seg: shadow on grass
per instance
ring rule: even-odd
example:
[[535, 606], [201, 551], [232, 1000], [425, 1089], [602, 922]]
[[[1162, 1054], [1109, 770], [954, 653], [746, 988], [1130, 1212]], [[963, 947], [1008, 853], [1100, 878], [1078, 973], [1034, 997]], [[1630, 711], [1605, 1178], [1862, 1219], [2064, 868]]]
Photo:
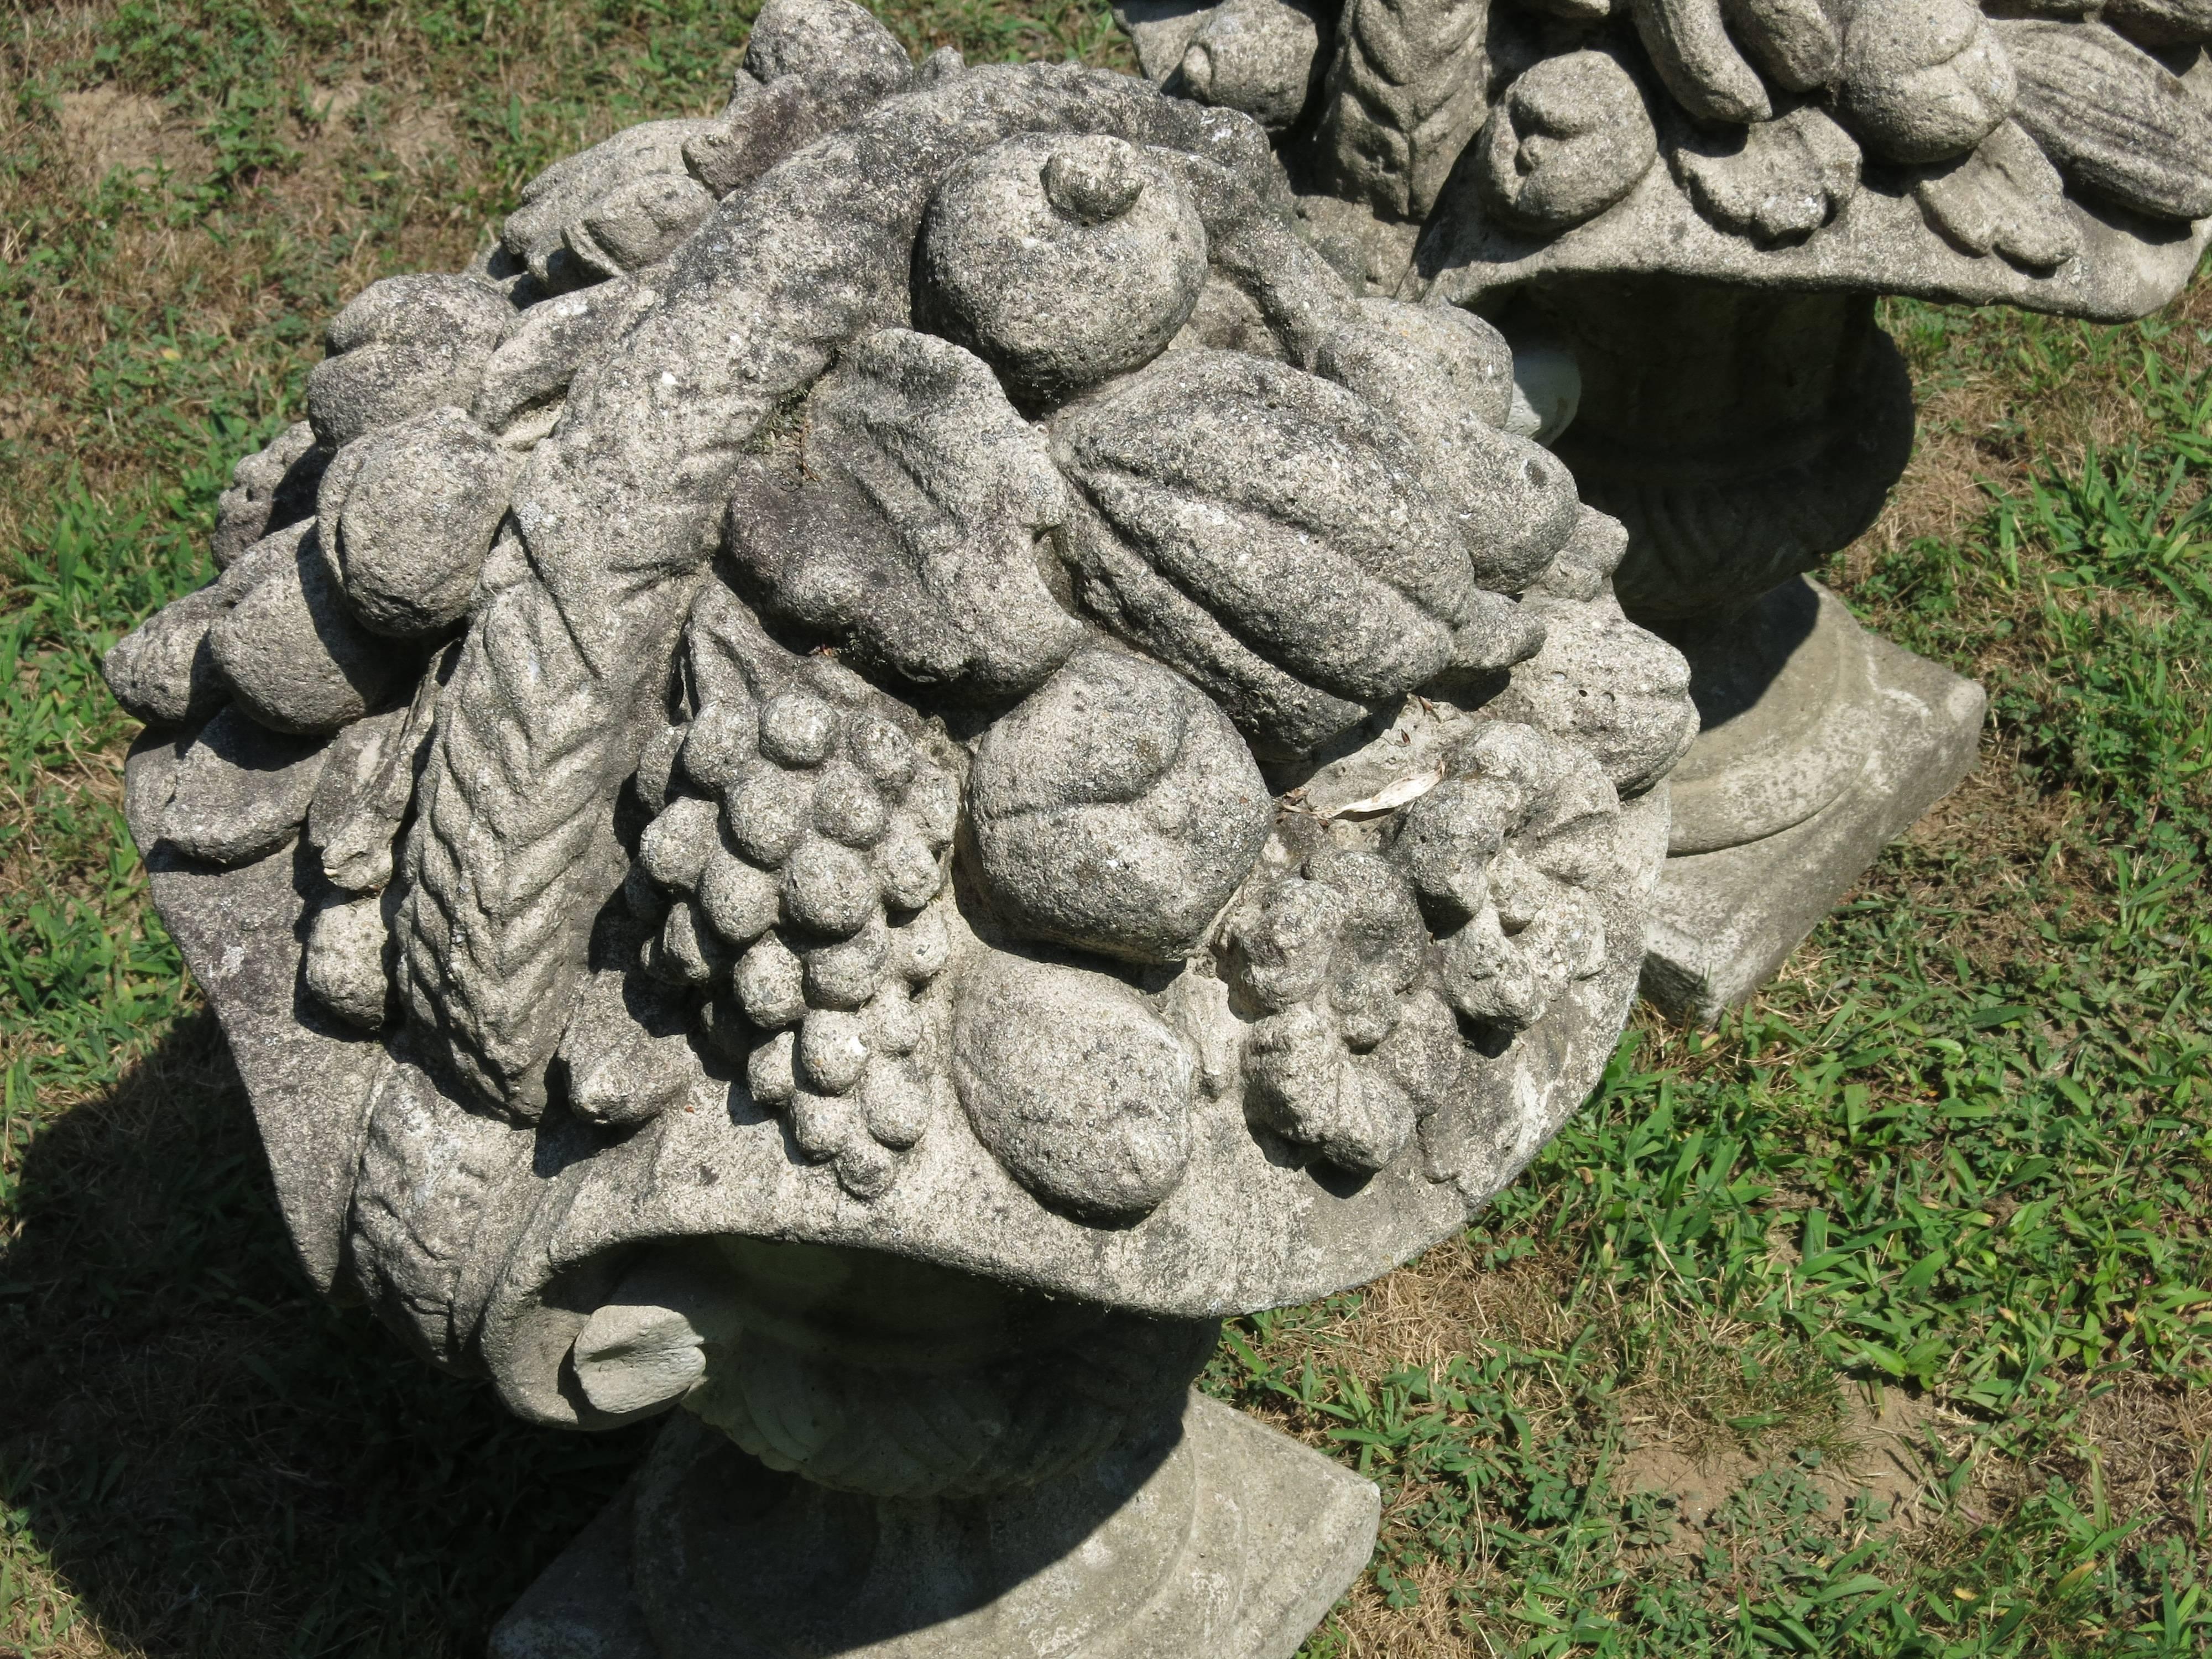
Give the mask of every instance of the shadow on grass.
[[31, 1535], [113, 1644], [161, 1656], [364, 1655], [478, 1656], [498, 1614], [615, 1491], [652, 1429], [586, 1437], [519, 1424], [484, 1388], [438, 1375], [409, 1356], [362, 1312], [324, 1305], [293, 1264], [247, 1106], [212, 1016], [185, 1019], [112, 1091], [65, 1112], [39, 1133], [22, 1170], [20, 1236], [0, 1249], [0, 1502], [25, 1514]]

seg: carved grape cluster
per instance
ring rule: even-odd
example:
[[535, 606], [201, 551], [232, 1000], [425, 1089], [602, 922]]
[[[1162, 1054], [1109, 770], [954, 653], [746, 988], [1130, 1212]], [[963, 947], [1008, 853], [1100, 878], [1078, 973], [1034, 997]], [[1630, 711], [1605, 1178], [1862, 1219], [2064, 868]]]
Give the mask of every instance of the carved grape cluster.
[[1252, 1019], [1243, 1054], [1249, 1113], [1277, 1133], [1342, 1168], [1366, 1172], [1382, 1169], [1398, 1155], [1422, 1119], [1449, 1096], [1462, 1066], [1461, 1041], [1450, 1012], [1423, 980], [1427, 938], [1411, 888], [1392, 863], [1370, 853], [1322, 847], [1308, 855], [1297, 873], [1258, 889], [1249, 908], [1231, 927], [1230, 978]]
[[930, 1062], [928, 1024], [914, 998], [945, 966], [949, 942], [937, 899], [958, 808], [958, 778], [927, 757], [889, 702], [831, 659], [806, 659], [787, 684], [757, 700], [738, 682], [718, 687], [686, 724], [667, 727], [641, 767], [641, 792], [659, 809], [641, 836], [629, 890], [633, 908], [661, 920], [641, 952], [640, 967], [668, 983], [712, 989], [705, 1021], [721, 1047], [743, 1053], [752, 1098], [786, 1115], [803, 1154], [835, 1164], [841, 1182], [859, 1196], [881, 1192], [895, 1173], [895, 1154], [916, 1145], [929, 1124], [941, 1068]]

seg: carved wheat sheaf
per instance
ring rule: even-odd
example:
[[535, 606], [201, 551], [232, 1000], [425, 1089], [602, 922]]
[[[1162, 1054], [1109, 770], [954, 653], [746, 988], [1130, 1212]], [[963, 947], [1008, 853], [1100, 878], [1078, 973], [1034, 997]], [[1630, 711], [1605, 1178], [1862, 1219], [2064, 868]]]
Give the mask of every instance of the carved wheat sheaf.
[[1336, 55], [1328, 74], [1317, 139], [1323, 180], [1332, 191], [1358, 198], [1388, 216], [1419, 219], [1431, 210], [1455, 160], [1486, 118], [1486, 6], [1481, 0], [1349, 0], [1340, 25]]
[[412, 1012], [443, 1034], [455, 1069], [483, 1096], [527, 1109], [535, 1099], [534, 1069], [556, 1042], [568, 1015], [582, 940], [594, 906], [576, 902], [576, 872], [612, 864], [600, 803], [609, 787], [613, 734], [625, 723], [566, 628], [551, 593], [532, 580], [501, 592], [472, 629], [442, 705], [408, 855], [408, 888], [399, 913], [406, 991]]

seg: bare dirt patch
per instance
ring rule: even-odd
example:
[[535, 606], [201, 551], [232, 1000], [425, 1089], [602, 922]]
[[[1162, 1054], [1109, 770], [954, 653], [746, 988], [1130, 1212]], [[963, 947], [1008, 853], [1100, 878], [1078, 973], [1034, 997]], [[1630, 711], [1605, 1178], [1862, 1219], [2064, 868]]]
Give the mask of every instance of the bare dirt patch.
[[1705, 1528], [1734, 1495], [1767, 1471], [1786, 1466], [1822, 1494], [1831, 1516], [1843, 1516], [1855, 1498], [1877, 1504], [1876, 1528], [1904, 1528], [1933, 1517], [1940, 1468], [1929, 1451], [1965, 1432], [1965, 1420], [1928, 1401], [1894, 1389], [1881, 1389], [1878, 1400], [1855, 1388], [1845, 1392], [1843, 1423], [1827, 1437], [1829, 1449], [1810, 1467], [1775, 1454], [1753, 1455], [1740, 1446], [1689, 1445], [1656, 1437], [1631, 1446], [1613, 1471], [1614, 1486], [1623, 1492], [1646, 1492], [1670, 1501], [1678, 1526], [1675, 1550], [1693, 1553], [1698, 1545], [1694, 1532]]
[[2184, 1389], [2144, 1376], [2130, 1376], [2082, 1405], [2066, 1449], [2052, 1456], [2039, 1474], [2056, 1473], [2073, 1484], [2100, 1492], [2114, 1514], [2158, 1516], [2158, 1524], [2191, 1534], [2203, 1547], [2212, 1547], [2212, 1390]]
[[410, 172], [417, 172], [453, 157], [459, 143], [447, 109], [440, 106], [410, 101], [384, 125], [379, 136], [396, 161]]
[[164, 172], [186, 180], [204, 177], [212, 166], [209, 154], [187, 126], [171, 118], [166, 106], [157, 99], [106, 85], [85, 91], [61, 94], [58, 118], [64, 152], [71, 163], [94, 179], [118, 168], [135, 177]]

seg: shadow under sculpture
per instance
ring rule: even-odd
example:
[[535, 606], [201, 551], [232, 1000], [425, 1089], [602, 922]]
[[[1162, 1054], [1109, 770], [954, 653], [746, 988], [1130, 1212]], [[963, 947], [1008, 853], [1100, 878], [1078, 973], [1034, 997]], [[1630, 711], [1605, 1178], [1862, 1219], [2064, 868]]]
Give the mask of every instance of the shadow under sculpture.
[[162, 911], [231, 1040], [307, 1272], [534, 1421], [592, 1430], [681, 1407], [628, 1492], [524, 1598], [493, 1640], [500, 1655], [1287, 1656], [1367, 1560], [1377, 1519], [1372, 1486], [1189, 1390], [1223, 1317], [1358, 1285], [1453, 1232], [1522, 1169], [1594, 1085], [1627, 1016], [1668, 820], [1663, 776], [1695, 731], [1680, 656], [1622, 617], [1608, 581], [1626, 539], [1509, 420], [1510, 351], [1471, 313], [1364, 298], [1297, 234], [1260, 126], [1118, 76], [1068, 66], [913, 68], [885, 31], [848, 0], [771, 0], [721, 116], [635, 126], [544, 173], [471, 270], [377, 283], [334, 319], [302, 424], [240, 465], [216, 532], [221, 575], [117, 646], [109, 683], [151, 728], [131, 760], [129, 812]]
[[1127, 1], [1120, 9], [1148, 73], [1176, 92], [1267, 121], [1316, 240], [1370, 292], [1473, 307], [1499, 324], [1520, 355], [1528, 428], [1552, 434], [1589, 500], [1626, 523], [1632, 542], [1616, 582], [1626, 612], [1686, 653], [1704, 732], [1674, 778], [1670, 856], [1656, 896], [1644, 991], [1677, 1017], [1709, 1019], [1762, 983], [1894, 836], [1952, 787], [1972, 765], [1984, 702], [1979, 688], [1859, 629], [1840, 604], [1803, 575], [1874, 522], [1912, 446], [1912, 394], [1902, 362], [1874, 319], [1878, 295], [1995, 304], [2113, 322], [2145, 315], [2173, 296], [2194, 270], [2212, 210], [2212, 114], [2203, 57], [2212, 12], [2184, 0], [1345, 0]]

